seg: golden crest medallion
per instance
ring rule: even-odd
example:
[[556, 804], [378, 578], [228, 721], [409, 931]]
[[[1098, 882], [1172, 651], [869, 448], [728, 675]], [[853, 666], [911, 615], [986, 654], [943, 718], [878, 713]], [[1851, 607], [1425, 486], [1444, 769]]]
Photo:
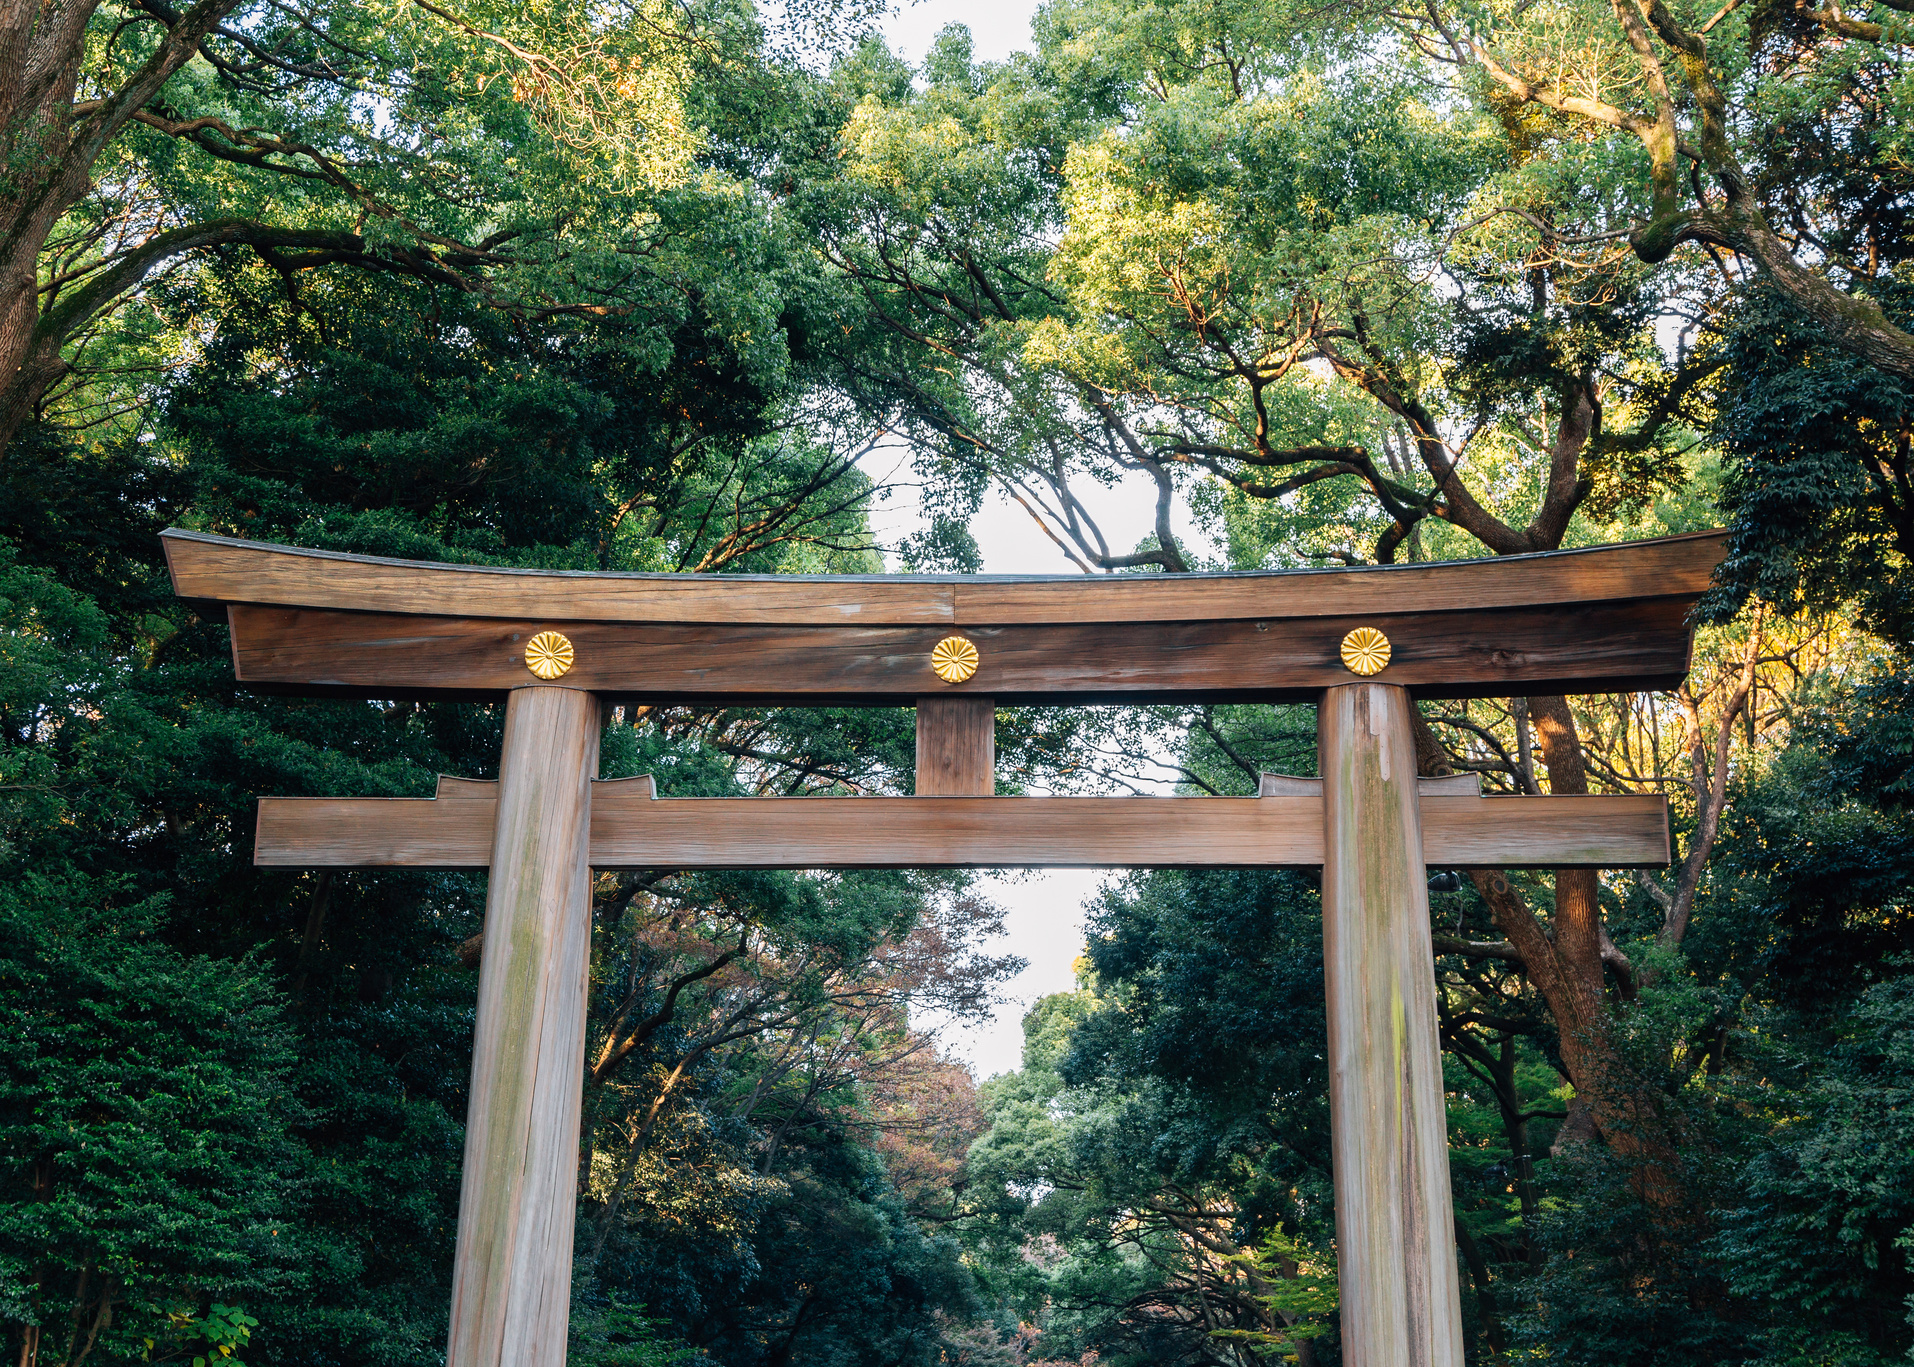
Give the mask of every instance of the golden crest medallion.
[[1367, 626], [1351, 630], [1341, 641], [1340, 653], [1343, 663], [1351, 672], [1364, 677], [1372, 676], [1383, 670], [1391, 661], [1391, 646], [1386, 636], [1378, 630]]
[[975, 645], [965, 637], [953, 635], [940, 640], [933, 649], [930, 659], [932, 669], [942, 681], [948, 684], [960, 684], [973, 677], [980, 663], [980, 655]]
[[570, 670], [574, 662], [573, 644], [562, 634], [555, 631], [543, 631], [533, 636], [526, 646], [524, 660], [527, 669], [540, 679], [549, 680], [559, 678]]

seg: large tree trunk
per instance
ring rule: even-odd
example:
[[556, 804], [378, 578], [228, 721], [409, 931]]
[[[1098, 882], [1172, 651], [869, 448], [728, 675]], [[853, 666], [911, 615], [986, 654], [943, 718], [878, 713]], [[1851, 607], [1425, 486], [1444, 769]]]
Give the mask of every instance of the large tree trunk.
[[0, 185], [0, 450], [31, 415], [51, 384], [66, 371], [60, 348], [76, 321], [57, 310], [43, 317], [37, 268], [40, 256], [57, 223], [92, 190], [94, 165], [123, 127], [191, 57], [203, 39], [236, 6], [237, 0], [202, 0], [178, 14], [149, 58], [105, 98], [76, 105], [74, 99], [84, 58], [84, 35], [99, 0], [41, 4], [26, 0], [0, 0], [0, 161], [8, 170]]
[[[36, 348], [37, 305], [34, 274], [30, 270], [23, 276], [10, 269], [0, 280], [0, 370], [7, 378], [0, 385], [0, 451], [4, 451], [24, 423], [31, 418], [48, 389], [64, 372], [65, 366], [56, 347], [49, 358], [45, 348]], [[43, 243], [46, 235], [42, 231], [38, 240]]]
[[[1610, 1035], [1603, 961], [1604, 931], [1595, 870], [1556, 870], [1555, 909], [1551, 924], [1556, 957], [1563, 970], [1561, 983], [1549, 1004], [1560, 1028], [1562, 1056], [1599, 1132], [1610, 1147], [1638, 1164], [1638, 1189], [1658, 1208], [1673, 1204], [1681, 1194], [1673, 1147], [1666, 1134], [1652, 1088], [1621, 1058]], [[1586, 795], [1589, 791], [1586, 764], [1573, 717], [1564, 696], [1529, 698], [1530, 713], [1554, 795]]]
[[[1603, 961], [1604, 932], [1595, 870], [1555, 870], [1555, 910], [1547, 927], [1499, 873], [1477, 872], [1472, 876], [1498, 927], [1521, 957], [1528, 980], [1542, 995], [1557, 1026], [1562, 1060], [1580, 1102], [1604, 1143], [1635, 1166], [1635, 1190], [1654, 1207], [1667, 1212], [1679, 1203], [1683, 1190], [1677, 1156], [1656, 1101], [1654, 1088], [1621, 1056], [1611, 1033]], [[1579, 737], [1565, 697], [1530, 697], [1528, 704], [1554, 795], [1586, 795], [1590, 789]], [[1433, 774], [1454, 772], [1444, 751], [1418, 717], [1418, 750], [1423, 772]]]

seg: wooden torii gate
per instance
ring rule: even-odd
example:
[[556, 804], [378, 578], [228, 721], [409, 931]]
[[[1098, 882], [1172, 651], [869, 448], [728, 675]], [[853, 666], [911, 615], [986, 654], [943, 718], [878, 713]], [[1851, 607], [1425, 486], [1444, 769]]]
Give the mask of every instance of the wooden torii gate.
[[[1689, 668], [1689, 614], [1722, 554], [1721, 533], [1458, 563], [1277, 573], [1100, 577], [754, 577], [557, 573], [432, 564], [301, 550], [174, 531], [163, 534], [176, 593], [229, 625], [236, 680], [259, 691], [354, 697], [506, 700], [498, 782], [442, 778], [435, 799], [261, 799], [254, 862], [275, 867], [490, 869], [447, 1367], [561, 1367], [566, 1352], [593, 869], [980, 866], [1321, 866], [1337, 1229], [1345, 1361], [1352, 1367], [1462, 1367], [1463, 1353], [1425, 867], [1656, 867], [1670, 858], [1662, 797], [1481, 797], [1475, 779], [1417, 779], [1410, 700], [1674, 688]], [[992, 797], [996, 705], [1167, 701], [1317, 702], [1321, 778], [1264, 777], [1258, 798]], [[916, 797], [657, 799], [650, 778], [595, 781], [604, 705], [618, 701], [917, 707]]]

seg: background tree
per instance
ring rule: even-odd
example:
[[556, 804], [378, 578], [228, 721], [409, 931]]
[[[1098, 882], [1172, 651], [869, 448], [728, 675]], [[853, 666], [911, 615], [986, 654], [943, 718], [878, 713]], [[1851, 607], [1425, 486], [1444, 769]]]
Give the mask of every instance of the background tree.
[[[1857, 160], [1891, 165], [1902, 112], [1893, 54], [1910, 40], [1898, 6], [1880, 5], [1886, 24], [1851, 16], [1842, 8], [1678, 4], [1617, 0], [1611, 5], [1431, 9], [1398, 18], [1417, 52], [1455, 71], [1458, 85], [1487, 83], [1497, 100], [1547, 112], [1534, 122], [1624, 141], [1647, 195], [1646, 212], [1631, 204], [1608, 234], [1625, 238], [1641, 262], [1658, 265], [1685, 242], [1731, 251], [1747, 262], [1828, 340], [1868, 365], [1904, 379], [1914, 377], [1914, 337], [1890, 319], [1876, 288], [1881, 223], [1841, 221], [1841, 210], [1857, 189], [1878, 211], [1894, 197], [1850, 174]], [[1850, 162], [1842, 170], [1802, 165], [1822, 157], [1798, 139], [1817, 122], [1855, 130], [1827, 162]]]
[[[207, 0], [178, 11], [162, 3], [77, 1], [52, 7], [12, 4], [0, 18], [0, 53], [10, 77], [0, 107], [0, 144], [11, 172], [0, 202], [0, 374], [0, 444], [66, 388], [109, 374], [130, 382], [179, 343], [143, 350], [104, 343], [142, 337], [136, 290], [155, 272], [210, 248], [245, 245], [295, 293], [308, 273], [346, 266], [378, 279], [420, 279], [523, 319], [684, 311], [687, 284], [742, 331], [778, 335], [717, 262], [762, 241], [739, 202], [695, 176], [713, 85], [741, 72], [733, 57], [763, 47], [764, 32], [750, 13], [731, 7], [533, 5], [457, 10], [433, 4], [289, 5]], [[798, 6], [790, 20], [833, 19], [836, 11]], [[756, 81], [759, 95], [775, 97], [775, 82]]]
[[[92, 976], [44, 972], [28, 929], [6, 951], [34, 1018], [98, 1014], [96, 981], [223, 985], [169, 1019], [183, 1068], [250, 1068], [223, 1112], [209, 1113], [191, 1174], [163, 1144], [120, 1146], [91, 1167], [63, 1140], [37, 1159], [51, 1097], [84, 1093], [41, 1054], [21, 1049], [9, 1150], [9, 1325], [24, 1363], [138, 1358], [141, 1333], [169, 1352], [205, 1341], [235, 1305], [251, 1320], [248, 1362], [426, 1362], [441, 1353], [483, 884], [467, 876], [267, 873], [251, 869], [244, 834], [263, 792], [425, 793], [438, 771], [486, 776], [498, 752], [497, 708], [276, 701], [234, 689], [219, 627], [195, 620], [170, 597], [155, 534], [168, 523], [333, 548], [451, 560], [610, 569], [815, 571], [876, 569], [865, 512], [879, 492], [857, 463], [882, 415], [820, 384], [813, 335], [830, 327], [839, 298], [735, 166], [804, 152], [808, 86], [742, 14], [718, 15], [700, 47], [686, 35], [697, 16], [633, 11], [564, 73], [579, 82], [616, 56], [630, 88], [584, 91], [619, 116], [654, 87], [705, 100], [707, 140], [657, 176], [631, 162], [641, 139], [590, 143], [557, 102], [583, 90], [485, 81], [486, 68], [532, 70], [490, 34], [412, 9], [383, 27], [358, 10], [326, 32], [376, 37], [364, 60], [418, 62], [378, 146], [361, 168], [474, 223], [536, 201], [549, 253], [465, 264], [488, 282], [384, 264], [403, 244], [279, 257], [230, 244], [176, 259], [73, 349], [0, 460], [0, 511], [21, 578], [9, 584], [6, 652], [35, 666], [7, 679], [1, 854], [21, 925], [84, 938]], [[971, 1304], [968, 1278], [929, 1215], [949, 1206], [966, 1092], [908, 1016], [921, 1001], [974, 1012], [1010, 964], [975, 953], [993, 918], [951, 879], [635, 876], [597, 887], [594, 1127], [581, 1167], [580, 1356], [609, 1361], [682, 1359], [691, 1340], [738, 1360], [926, 1360]], [[908, 714], [631, 711], [606, 736], [608, 773], [656, 771], [666, 791], [898, 790], [908, 775]], [[227, 132], [271, 125], [231, 117], [169, 133], [135, 117], [116, 148], [151, 212], [185, 216], [213, 201], [301, 211], [296, 174], [224, 155]], [[277, 75], [278, 47], [241, 73], [190, 61], [156, 116], [184, 124], [221, 100], [349, 125], [365, 70]], [[114, 1233], [163, 1199], [190, 1213], [243, 1188], [217, 1216], [176, 1231], [162, 1259]], [[622, 254], [572, 220], [553, 188], [651, 233]], [[90, 250], [90, 200], [67, 215], [40, 259], [44, 282], [61, 280], [57, 252]], [[122, 1187], [127, 1215], [71, 1220], [88, 1182]], [[937, 1075], [959, 1118], [925, 1126], [911, 1090]], [[321, 18], [271, 10], [286, 44], [326, 45]], [[126, 1086], [151, 1111], [193, 1087], [169, 1074]], [[755, 103], [692, 79], [689, 54], [750, 87]], [[878, 1149], [928, 1152], [903, 1195]], [[352, 218], [352, 192], [313, 186], [305, 207]], [[565, 295], [602, 266], [624, 292]], [[81, 282], [112, 270], [109, 255], [72, 258]], [[116, 14], [101, 10], [89, 42], [110, 43]], [[87, 1124], [126, 1125], [110, 1106]]]
[[[881, 325], [942, 361], [908, 394], [912, 430], [938, 461], [966, 463], [1020, 497], [1083, 566], [1185, 570], [1194, 563], [1171, 523], [1178, 483], [1209, 477], [1204, 496], [1220, 528], [1260, 520], [1259, 536], [1228, 531], [1235, 569], [1329, 555], [1343, 560], [1555, 550], [1598, 487], [1597, 512], [1636, 507], [1680, 482], [1676, 421], [1718, 361], [1694, 354], [1662, 366], [1652, 332], [1655, 299], [1639, 270], [1620, 260], [1581, 266], [1532, 241], [1511, 257], [1507, 237], [1474, 235], [1513, 155], [1508, 132], [1467, 109], [1437, 110], [1407, 73], [1394, 82], [1349, 61], [1353, 44], [1392, 44], [1391, 28], [1326, 30], [1314, 13], [1062, 3], [1046, 10], [1037, 55], [986, 81], [954, 34], [932, 61], [929, 88], [887, 104], [867, 94], [845, 131], [860, 199], [828, 249], [865, 288]], [[1548, 920], [1505, 878], [1479, 880], [1505, 938], [1495, 952], [1520, 959], [1552, 1012], [1579, 1106], [1609, 1142], [1635, 1153], [1649, 1187], [1677, 1201], [1671, 1144], [1608, 1036], [1605, 960], [1615, 960], [1591, 872], [1565, 870], [1554, 878]], [[1131, 554], [1113, 553], [1072, 492], [1072, 479], [1111, 480], [1127, 469], [1147, 472], [1156, 488], [1156, 538]], [[1587, 759], [1567, 700], [1544, 696], [1522, 704], [1552, 793], [1590, 792]], [[1057, 92], [1096, 54], [1103, 116], [1095, 122]], [[1081, 121], [1061, 155], [1052, 140], [1064, 109]], [[1665, 504], [1648, 521], [1674, 531], [1693, 524]]]
[[[959, 34], [945, 35], [917, 91], [869, 80], [845, 136], [852, 177], [818, 188], [820, 234], [912, 367], [888, 376], [929, 469], [973, 499], [993, 484], [1020, 500], [1080, 568], [1179, 569], [1518, 552], [1710, 525], [1721, 450], [1737, 537], [1724, 613], [1759, 579], [1785, 605], [1871, 603], [1878, 628], [1895, 631], [1896, 392], [1848, 361], [1813, 379], [1805, 348], [1777, 353], [1732, 276], [1619, 245], [1656, 205], [1629, 152], [1532, 115], [1423, 52], [1403, 17], [1059, 3], [1041, 16], [1037, 52], [999, 68], [976, 69]], [[1719, 911], [1708, 864], [1741, 782], [1843, 660], [1865, 661], [1875, 648], [1819, 620], [1782, 624], [1760, 607], [1709, 642], [1691, 688], [1670, 699], [1535, 699], [1431, 712], [1427, 765], [1472, 770], [1508, 791], [1654, 790], [1675, 797], [1684, 845], [1669, 879], [1481, 879], [1457, 894], [1439, 938], [1446, 1028], [1464, 1108], [1457, 1160], [1500, 1190], [1461, 1180], [1463, 1248], [1485, 1351], [1526, 1343], [1562, 1360], [1739, 1360], [1782, 1331], [1708, 1250], [1741, 1168], [1777, 1131], [1721, 1129], [1712, 1112], [1753, 1065], [1730, 1061], [1760, 1004], [1737, 991], [1747, 967], [1684, 959], [1686, 940]], [[1227, 710], [1154, 714], [1194, 789], [1243, 792], [1259, 766], [1281, 767], [1268, 720]], [[1138, 1300], [1086, 1292], [1060, 1349], [1163, 1353], [1124, 1336], [1163, 1330], [1147, 1297], [1191, 1274], [1191, 1262], [1143, 1276]], [[1773, 196], [1820, 213], [1830, 159], [1809, 160], [1793, 129], [1835, 125], [1861, 107], [1830, 83], [1786, 133], [1773, 106]], [[1154, 484], [1155, 535], [1134, 547], [1109, 544], [1075, 490], [1133, 470]], [[1838, 154], [1853, 180], [1831, 182], [1883, 227], [1852, 220], [1845, 239], [1889, 252], [1888, 207], [1859, 200], [1869, 156], [1896, 175], [1873, 121]], [[1062, 1160], [990, 1183], [992, 1192], [1040, 1191], [1071, 1169]], [[1136, 1087], [1188, 1076], [1180, 1058], [1122, 1069]], [[1549, 1314], [1530, 1318], [1494, 1288], [1509, 1277], [1536, 1291]], [[1140, 977], [1101, 978], [1121, 1012], [1142, 1011]], [[1539, 1190], [1576, 1191], [1576, 1217], [1550, 1223]], [[1900, 1326], [1854, 1349], [1860, 1361], [1898, 1341]], [[1812, 319], [1788, 324], [1803, 348], [1822, 344]], [[1536, 11], [1564, 42], [1589, 29]], [[1139, 766], [1166, 741], [1128, 737]], [[1051, 1284], [1006, 1302], [1034, 1314]], [[1552, 1160], [1562, 1185], [1538, 1189], [1536, 1169]], [[1200, 1337], [1179, 1340], [1194, 1361], [1217, 1351]], [[1826, 447], [1812, 437], [1831, 418], [1842, 432]]]

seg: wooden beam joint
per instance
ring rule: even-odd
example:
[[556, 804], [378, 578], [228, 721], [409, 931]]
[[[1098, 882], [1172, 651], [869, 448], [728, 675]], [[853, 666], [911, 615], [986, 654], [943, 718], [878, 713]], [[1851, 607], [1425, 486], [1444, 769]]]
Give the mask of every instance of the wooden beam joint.
[[916, 708], [915, 794], [919, 796], [988, 796], [994, 793], [995, 731], [995, 702], [988, 697], [948, 696], [919, 697]]

